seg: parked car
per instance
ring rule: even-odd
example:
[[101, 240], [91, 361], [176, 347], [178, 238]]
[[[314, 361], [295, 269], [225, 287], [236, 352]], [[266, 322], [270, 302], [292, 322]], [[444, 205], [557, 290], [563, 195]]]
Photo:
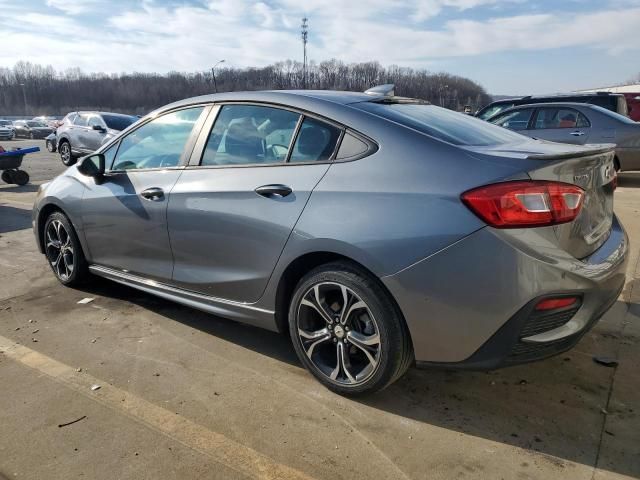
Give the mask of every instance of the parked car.
[[568, 145], [534, 140], [469, 116], [395, 95], [388, 86], [365, 93], [322, 91], [232, 92], [189, 99], [158, 109], [38, 190], [33, 212], [34, 235], [53, 272], [64, 285], [77, 285], [92, 273], [189, 306], [268, 329], [289, 333], [300, 361], [323, 385], [344, 395], [376, 391], [397, 380], [411, 364], [487, 369], [545, 358], [571, 348], [615, 302], [623, 286], [629, 246], [627, 235], [613, 212], [614, 147]]
[[63, 119], [62, 124], [56, 131], [57, 139], [57, 146], [62, 162], [66, 165], [73, 165], [79, 157], [93, 152], [120, 132], [138, 120], [138, 117], [114, 113], [85, 111], [87, 112], [71, 112]]
[[52, 153], [56, 152], [57, 148], [57, 137], [55, 132], [45, 138], [45, 142], [47, 150]]
[[57, 118], [53, 116], [37, 116], [39, 117], [34, 117], [32, 120], [41, 122], [45, 124], [53, 129], [57, 128], [59, 126], [59, 122]]
[[7, 120], [0, 120], [0, 140], [12, 140], [15, 136], [15, 132], [11, 121]]
[[42, 122], [33, 120], [18, 120], [13, 122], [13, 126], [15, 131], [15, 136], [20, 137], [34, 139], [41, 139], [46, 137], [52, 133], [53, 129]]
[[635, 93], [625, 93], [623, 94], [626, 100], [627, 105], [630, 118], [635, 121], [640, 123], [640, 91]]
[[582, 145], [589, 143], [616, 143], [615, 169], [624, 171], [640, 169], [640, 124], [626, 117], [595, 105], [576, 103], [546, 103], [548, 104], [526, 105], [512, 108], [489, 119], [491, 123], [510, 129], [534, 138], [558, 142]]
[[496, 101], [486, 106], [477, 112], [476, 116], [483, 120], [487, 120], [501, 112], [515, 106], [530, 104], [557, 102], [568, 102], [594, 104], [620, 114], [624, 116], [628, 116], [627, 102], [624, 95], [620, 94], [605, 92], [599, 92], [595, 93], [584, 93], [562, 94], [547, 96], [528, 96], [517, 98], [513, 98]]

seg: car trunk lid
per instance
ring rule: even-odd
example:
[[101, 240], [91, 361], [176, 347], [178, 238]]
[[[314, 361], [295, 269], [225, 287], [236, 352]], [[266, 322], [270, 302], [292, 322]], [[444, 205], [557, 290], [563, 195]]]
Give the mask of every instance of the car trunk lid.
[[528, 154], [527, 159], [539, 161], [541, 165], [533, 167], [527, 172], [531, 179], [556, 181], [576, 185], [586, 191], [582, 207], [576, 219], [569, 223], [557, 225], [553, 227], [560, 246], [573, 256], [580, 259], [588, 256], [600, 247], [609, 236], [613, 219], [613, 200], [615, 172], [614, 163], [615, 150], [613, 145], [593, 145], [579, 150], [573, 149], [563, 152]]

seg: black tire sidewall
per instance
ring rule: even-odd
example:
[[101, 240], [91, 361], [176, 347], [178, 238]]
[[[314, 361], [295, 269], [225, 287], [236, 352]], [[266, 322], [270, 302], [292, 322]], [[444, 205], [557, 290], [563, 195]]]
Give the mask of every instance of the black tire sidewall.
[[45, 249], [45, 256], [46, 260], [57, 279], [64, 285], [71, 286], [80, 284], [86, 278], [87, 272], [87, 265], [82, 248], [74, 228], [68, 218], [62, 213], [58, 211], [51, 214], [45, 222], [42, 233], [43, 239], [43, 245], [46, 245], [46, 233], [49, 226], [54, 220], [59, 220], [70, 235], [74, 253], [74, 269], [69, 278], [65, 280], [59, 277], [46, 253], [46, 246]]
[[[344, 395], [357, 395], [375, 392], [384, 388], [398, 377], [398, 370], [402, 368], [407, 353], [404, 349], [407, 343], [402, 336], [407, 334], [401, 317], [389, 295], [371, 276], [347, 263], [326, 264], [313, 270], [300, 280], [290, 303], [289, 310], [289, 321], [290, 335], [296, 352], [301, 362], [321, 383], [334, 392]], [[307, 356], [299, 339], [296, 322], [298, 306], [305, 292], [315, 284], [326, 281], [339, 283], [353, 290], [367, 305], [375, 318], [381, 343], [380, 359], [375, 374], [363, 383], [353, 386], [336, 383], [329, 379], [317, 369]]]
[[[73, 156], [71, 151], [71, 147], [68, 141], [65, 141], [61, 142], [58, 149], [62, 163], [67, 166], [72, 166], [75, 162], [75, 160]], [[69, 152], [69, 158], [66, 162], [62, 155], [62, 153], [64, 148], [67, 148]]]

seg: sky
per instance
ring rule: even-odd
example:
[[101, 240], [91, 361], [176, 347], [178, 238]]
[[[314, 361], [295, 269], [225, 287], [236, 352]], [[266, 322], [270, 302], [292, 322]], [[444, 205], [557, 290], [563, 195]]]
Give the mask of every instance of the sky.
[[236, 67], [262, 66], [286, 59], [302, 60], [302, 48], [299, 30], [302, 16], [309, 19], [308, 56], [313, 61], [335, 58], [347, 62], [378, 60], [383, 66], [396, 65], [458, 74], [479, 82], [490, 94], [540, 94], [601, 87], [621, 83], [640, 75], [640, 0], [260, 0], [0, 0], [0, 37], [4, 46], [0, 51], [0, 67], [11, 67], [19, 60], [53, 66], [57, 70], [78, 67], [87, 72], [133, 72], [204, 71], [223, 58], [226, 65]]

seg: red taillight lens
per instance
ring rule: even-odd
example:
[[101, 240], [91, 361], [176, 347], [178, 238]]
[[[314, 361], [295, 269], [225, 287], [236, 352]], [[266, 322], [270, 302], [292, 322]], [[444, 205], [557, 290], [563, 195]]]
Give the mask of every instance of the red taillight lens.
[[578, 301], [578, 297], [562, 297], [560, 298], [552, 298], [546, 299], [541, 301], [536, 305], [535, 310], [540, 311], [545, 311], [558, 309], [567, 307], [573, 305]]
[[517, 228], [546, 226], [570, 222], [575, 219], [579, 212], [584, 199], [584, 191], [578, 186], [559, 182], [547, 181], [512, 181], [489, 185], [471, 190], [462, 194], [461, 199], [474, 213], [491, 226], [498, 228]]

